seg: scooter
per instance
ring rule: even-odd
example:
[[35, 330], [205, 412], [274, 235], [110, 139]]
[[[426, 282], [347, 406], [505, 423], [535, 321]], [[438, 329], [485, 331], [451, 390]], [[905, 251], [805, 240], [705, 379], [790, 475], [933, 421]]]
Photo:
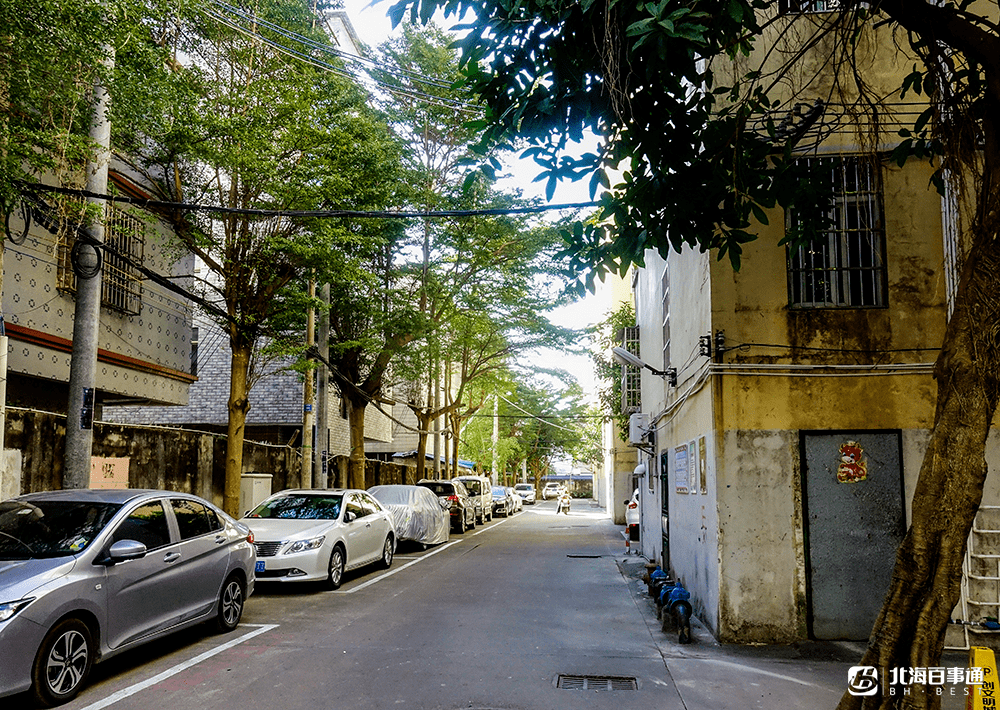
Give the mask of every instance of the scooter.
[[560, 496], [557, 503], [557, 513], [564, 513], [569, 514], [571, 500], [569, 496]]

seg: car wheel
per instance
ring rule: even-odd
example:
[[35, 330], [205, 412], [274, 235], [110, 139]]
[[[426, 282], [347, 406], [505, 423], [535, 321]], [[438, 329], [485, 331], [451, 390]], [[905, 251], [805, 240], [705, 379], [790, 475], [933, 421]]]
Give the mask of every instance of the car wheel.
[[241, 619], [244, 607], [245, 597], [243, 584], [237, 574], [233, 574], [226, 580], [220, 593], [215, 621], [215, 626], [218, 631], [224, 633], [234, 630], [238, 625]]
[[388, 569], [391, 567], [393, 559], [393, 539], [391, 535], [386, 538], [383, 547], [382, 556], [380, 560], [380, 567], [384, 569]]
[[325, 585], [328, 590], [336, 590], [340, 588], [342, 581], [346, 562], [344, 550], [340, 545], [336, 545], [332, 551], [328, 567], [328, 576]]
[[68, 702], [77, 695], [89, 674], [93, 661], [93, 641], [90, 630], [81, 620], [70, 617], [56, 624], [45, 637], [38, 652], [32, 671], [34, 698], [43, 706], [50, 707]]

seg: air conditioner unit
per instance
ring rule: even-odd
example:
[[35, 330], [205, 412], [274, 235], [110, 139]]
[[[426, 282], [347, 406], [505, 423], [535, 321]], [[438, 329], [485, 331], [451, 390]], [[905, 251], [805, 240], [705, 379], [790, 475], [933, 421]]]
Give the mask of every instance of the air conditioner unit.
[[632, 445], [639, 445], [645, 443], [645, 436], [648, 430], [648, 414], [639, 412], [631, 414], [629, 418], [629, 443]]

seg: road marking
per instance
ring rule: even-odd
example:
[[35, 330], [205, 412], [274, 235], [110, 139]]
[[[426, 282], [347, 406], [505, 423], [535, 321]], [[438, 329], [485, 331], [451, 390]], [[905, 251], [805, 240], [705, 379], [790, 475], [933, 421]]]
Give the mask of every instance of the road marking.
[[452, 540], [435, 549], [431, 552], [415, 558], [406, 558], [396, 557], [396, 559], [410, 559], [406, 564], [394, 568], [357, 586], [347, 590], [337, 590], [330, 593], [336, 594], [352, 594], [374, 584], [408, 568], [444, 550], [469, 538], [491, 530], [509, 520], [509, 517], [503, 520], [495, 522], [488, 527], [485, 527], [470, 535], [466, 535], [461, 539]]
[[[809, 687], [830, 691], [831, 689], [823, 686], [796, 678], [792, 676], [762, 669], [738, 663], [714, 659], [689, 657], [687, 658], [671, 658], [669, 662], [680, 661], [685, 661], [700, 662], [723, 666], [741, 671], [763, 675], [774, 678]], [[843, 691], [837, 690], [835, 691], [838, 695]]]
[[487, 532], [502, 524], [506, 522], [510, 519], [509, 515], [502, 520], [498, 520], [489, 526], [491, 527], [485, 527], [472, 534], [472, 536], [475, 536], [485, 532]]
[[80, 710], [99, 710], [131, 696], [220, 653], [279, 626], [275, 624], [266, 624], [260, 625], [247, 624], [243, 626], [260, 626], [257, 629], [188, 660], [146, 680], [121, 690], [101, 700], [86, 706]]
[[330, 592], [334, 594], [349, 594], [354, 593], [374, 584], [414, 565], [421, 561], [441, 552], [450, 547], [462, 541], [460, 540], [451, 541], [420, 557], [411, 561], [404, 565], [394, 568], [389, 571], [348, 590], [339, 590]]

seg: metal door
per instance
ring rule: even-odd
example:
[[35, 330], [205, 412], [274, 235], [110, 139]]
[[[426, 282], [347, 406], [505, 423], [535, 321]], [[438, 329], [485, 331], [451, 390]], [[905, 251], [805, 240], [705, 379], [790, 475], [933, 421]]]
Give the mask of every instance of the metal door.
[[889, 586], [897, 548], [905, 531], [902, 491], [901, 441], [899, 431], [855, 431], [851, 432], [802, 432], [803, 494], [808, 579], [810, 632], [813, 638], [863, 640], [868, 638]]

